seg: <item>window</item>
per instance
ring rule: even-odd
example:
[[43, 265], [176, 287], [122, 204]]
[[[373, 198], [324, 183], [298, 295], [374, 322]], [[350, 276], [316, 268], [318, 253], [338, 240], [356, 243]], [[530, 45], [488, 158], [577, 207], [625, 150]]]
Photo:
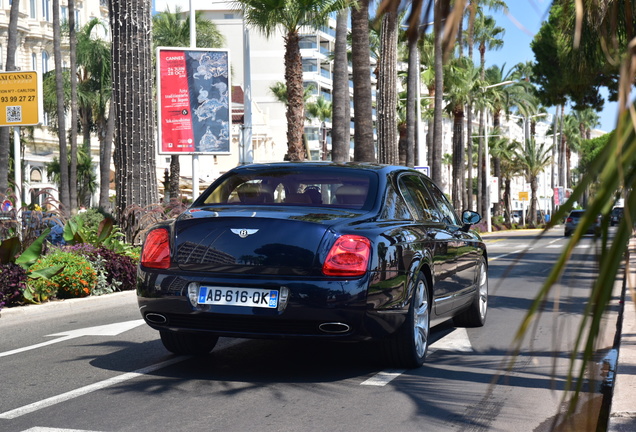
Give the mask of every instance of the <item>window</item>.
[[37, 0], [30, 0], [29, 7], [29, 15], [31, 19], [35, 19], [37, 18], [36, 1]]
[[32, 63], [32, 70], [37, 70], [37, 55], [36, 53], [32, 53], [31, 57]]
[[438, 207], [444, 222], [449, 225], [460, 226], [462, 225], [459, 219], [452, 206], [446, 197], [433, 182], [426, 178], [422, 177], [422, 181], [424, 182], [432, 197], [435, 201]]
[[399, 181], [399, 186], [405, 200], [408, 204], [417, 221], [433, 221], [437, 222], [441, 221], [441, 217], [433, 200], [420, 180], [419, 176], [413, 175], [403, 175]]
[[50, 0], [42, 0], [42, 16], [45, 21], [50, 21]]
[[49, 65], [48, 67], [49, 61], [49, 56], [47, 52], [43, 50], [42, 55], [42, 72], [43, 74], [48, 72], [49, 70]]

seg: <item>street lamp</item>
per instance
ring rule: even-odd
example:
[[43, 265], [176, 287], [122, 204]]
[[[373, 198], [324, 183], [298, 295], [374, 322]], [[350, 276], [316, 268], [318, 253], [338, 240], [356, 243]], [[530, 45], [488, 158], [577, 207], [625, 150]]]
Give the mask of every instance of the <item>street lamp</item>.
[[[487, 232], [492, 232], [491, 213], [490, 208], [491, 204], [490, 195], [490, 165], [488, 139], [488, 130], [487, 132], [488, 124], [487, 111], [485, 105], [482, 109], [482, 113], [484, 120], [484, 125], [485, 161], [486, 165], [485, 169], [486, 183], [486, 188], [485, 192], [486, 198], [486, 207], [484, 210], [486, 214], [486, 228]], [[498, 83], [482, 87], [481, 88], [483, 93], [485, 93], [487, 89], [512, 84], [516, 81], [509, 80]]]

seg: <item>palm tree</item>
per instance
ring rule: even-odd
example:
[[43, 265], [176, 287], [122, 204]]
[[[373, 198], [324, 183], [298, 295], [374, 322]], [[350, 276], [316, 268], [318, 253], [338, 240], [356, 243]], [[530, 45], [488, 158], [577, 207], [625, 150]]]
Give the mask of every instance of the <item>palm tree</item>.
[[339, 162], [349, 161], [350, 133], [350, 100], [348, 60], [347, 55], [347, 42], [349, 10], [345, 8], [338, 13], [336, 25], [336, 38], [334, 51], [333, 74], [333, 109], [332, 130], [331, 134], [332, 138], [332, 160]]
[[83, 27], [77, 36], [77, 55], [79, 82], [80, 119], [82, 124], [83, 140], [85, 144], [90, 141], [90, 130], [94, 124], [100, 144], [100, 162], [99, 208], [105, 211], [110, 211], [109, 191], [110, 187], [110, 172], [114, 126], [114, 106], [112, 106], [112, 96], [111, 54], [110, 45], [101, 38], [93, 35], [94, 28], [104, 25], [97, 19], [93, 19]]
[[[190, 15], [184, 17], [179, 6], [177, 6], [174, 13], [170, 12], [169, 8], [153, 16], [153, 44], [155, 48], [159, 46], [168, 47], [188, 47], [190, 44]], [[216, 26], [212, 21], [205, 19], [199, 10], [195, 15], [196, 37], [196, 47], [221, 48], [225, 43], [224, 38]], [[171, 154], [169, 181], [169, 196], [175, 198], [179, 196], [180, 176], [180, 166], [179, 155]]]
[[357, 5], [351, 8], [352, 67], [354, 91], [354, 120], [355, 124], [354, 137], [354, 160], [361, 162], [372, 162], [376, 161], [374, 145], [374, 128], [372, 114], [372, 95], [370, 63], [369, 20], [369, 0], [358, 0]]
[[288, 154], [289, 160], [299, 161], [304, 159], [303, 130], [304, 132], [303, 74], [299, 43], [299, 31], [303, 26], [318, 27], [324, 24], [331, 13], [348, 7], [349, 0], [298, 0], [294, 1], [282, 0], [235, 0], [236, 5], [241, 9], [246, 22], [262, 31], [267, 36], [271, 36], [278, 27], [284, 31], [285, 49], [285, 80], [287, 88], [287, 99], [288, 103], [286, 112], [287, 126]]
[[77, 214], [78, 191], [77, 187], [78, 179], [77, 166], [78, 162], [77, 151], [77, 139], [78, 109], [78, 97], [77, 56], [76, 49], [77, 43], [75, 17], [75, 0], [67, 0], [69, 36], [69, 59], [71, 74], [69, 75], [70, 79], [71, 99], [71, 126], [69, 135], [70, 145], [69, 193], [70, 203], [70, 213]]
[[[16, 69], [15, 60], [15, 53], [17, 49], [18, 39], [19, 0], [13, 0], [10, 11], [8, 32], [7, 39], [7, 54], [5, 66], [5, 71], [12, 71]], [[9, 167], [10, 149], [10, 131], [9, 127], [0, 127], [0, 166], [5, 167]], [[2, 169], [0, 172], [0, 193], [5, 193], [9, 186], [8, 177], [8, 169]]]
[[321, 126], [320, 125], [321, 132], [325, 135], [320, 137], [320, 139], [322, 146], [322, 160], [328, 160], [327, 156], [328, 156], [326, 145], [326, 134], [325, 121], [331, 119], [333, 110], [332, 103], [327, 101], [324, 97], [320, 96], [315, 101], [307, 103], [305, 107], [306, 111], [306, 117], [309, 119], [317, 119]]
[[531, 139], [526, 145], [526, 150], [519, 155], [519, 164], [524, 170], [530, 182], [531, 194], [530, 206], [528, 219], [530, 224], [536, 225], [537, 221], [537, 211], [538, 198], [537, 194], [538, 186], [538, 177], [552, 161], [551, 154], [551, 146], [547, 147], [545, 143], [538, 144], [535, 140]]
[[57, 102], [56, 103], [58, 123], [58, 134], [60, 165], [60, 200], [63, 212], [68, 212], [71, 208], [69, 182], [66, 133], [64, 132], [65, 118], [64, 93], [64, 84], [62, 64], [61, 39], [60, 6], [58, 0], [53, 0], [53, 33], [54, 55], [56, 91]]
[[[190, 43], [190, 17], [188, 13], [185, 17], [178, 5], [174, 12], [170, 12], [169, 6], [165, 11], [157, 13], [153, 18], [153, 43], [155, 47], [159, 46], [168, 47], [187, 47]], [[225, 38], [212, 21], [205, 19], [201, 11], [195, 12], [196, 38], [196, 47], [219, 48], [225, 45]]]
[[591, 130], [596, 127], [599, 123], [599, 116], [594, 109], [590, 108], [586, 108], [581, 110], [575, 110], [574, 113], [575, 118], [578, 120], [580, 129], [580, 135], [582, 139], [591, 139]]
[[493, 139], [491, 150], [494, 155], [499, 158], [501, 170], [501, 178], [503, 182], [504, 190], [503, 194], [504, 212], [505, 221], [509, 224], [512, 222], [512, 208], [511, 185], [512, 179], [523, 172], [522, 167], [520, 167], [518, 159], [518, 152], [522, 150], [521, 144], [515, 141], [511, 142], [505, 138]]
[[464, 127], [465, 108], [469, 102], [476, 82], [478, 82], [477, 75], [478, 71], [474, 66], [472, 61], [466, 57], [460, 57], [451, 60], [447, 66], [445, 78], [446, 99], [448, 103], [444, 109], [453, 117], [453, 158], [452, 163], [453, 173], [450, 177], [452, 181], [451, 193], [453, 205], [458, 209], [464, 208], [463, 203], [463, 192], [465, 188], [464, 181], [464, 157], [465, 141], [463, 132]]
[[[480, 54], [480, 66], [481, 80], [485, 82], [485, 54], [487, 50], [493, 50], [500, 49], [503, 45], [503, 38], [505, 31], [502, 27], [498, 27], [494, 18], [483, 14], [479, 9], [474, 20], [474, 42], [477, 46]], [[479, 189], [485, 189], [485, 183], [487, 176], [485, 172], [485, 163], [480, 163], [480, 167], [478, 171], [478, 183]], [[483, 148], [484, 146], [485, 126], [483, 115], [480, 118], [480, 146], [480, 154], [484, 154]], [[486, 208], [486, 201], [488, 197], [482, 193], [482, 201], [481, 203], [482, 213], [491, 210]]]
[[378, 159], [379, 163], [398, 164], [398, 155], [397, 110], [397, 53], [398, 31], [398, 3], [392, 3], [389, 8], [377, 12], [381, 13], [380, 56], [377, 96], [377, 107]]
[[574, 114], [568, 114], [563, 117], [562, 141], [561, 142], [564, 157], [565, 171], [565, 176], [566, 182], [563, 186], [570, 188], [572, 187], [571, 166], [571, 155], [573, 151], [578, 152], [579, 151], [582, 139], [579, 120], [577, 118]]
[[148, 79], [149, 71], [153, 71], [151, 31], [151, 0], [109, 0], [110, 20], [112, 35], [112, 58], [114, 113], [116, 120], [115, 148], [114, 155], [116, 195], [115, 211], [130, 240], [136, 228], [138, 221], [126, 219], [126, 210], [133, 204], [142, 208], [158, 202], [158, 187], [155, 166], [155, 118], [152, 79]]

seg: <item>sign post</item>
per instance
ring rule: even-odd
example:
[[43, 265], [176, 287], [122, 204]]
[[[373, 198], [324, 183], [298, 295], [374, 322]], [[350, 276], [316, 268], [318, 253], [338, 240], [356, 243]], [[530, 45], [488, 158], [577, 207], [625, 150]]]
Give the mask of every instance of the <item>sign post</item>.
[[14, 158], [15, 190], [16, 200], [15, 207], [17, 212], [21, 207], [21, 190], [22, 182], [20, 144], [20, 136], [19, 127], [37, 125], [41, 122], [43, 106], [40, 76], [37, 71], [16, 71], [12, 72], [0, 72], [0, 127], [14, 127]]

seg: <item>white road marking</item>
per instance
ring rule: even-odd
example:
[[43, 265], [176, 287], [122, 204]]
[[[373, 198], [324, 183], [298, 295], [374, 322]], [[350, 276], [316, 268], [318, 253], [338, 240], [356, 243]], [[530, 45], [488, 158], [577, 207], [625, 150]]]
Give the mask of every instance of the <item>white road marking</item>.
[[[432, 343], [429, 347], [427, 355], [430, 355], [437, 351], [466, 352], [473, 352], [467, 332], [466, 328], [457, 328], [444, 337]], [[384, 386], [407, 371], [403, 369], [388, 369], [378, 373], [361, 383], [360, 385], [371, 386]]]
[[361, 383], [361, 385], [372, 386], [384, 386], [402, 374], [407, 371], [404, 369], [389, 369], [378, 373], [372, 377]]
[[45, 336], [46, 337], [58, 337], [57, 339], [51, 340], [37, 344], [0, 353], [0, 357], [4, 357], [28, 351], [84, 336], [115, 336], [144, 324], [144, 320], [141, 319], [123, 322], [74, 330], [66, 332], [58, 333]]
[[179, 356], [163, 362], [159, 363], [131, 372], [120, 375], [58, 395], [21, 407], [0, 414], [0, 419], [13, 419], [72, 399], [136, 378], [177, 363], [181, 362], [190, 357], [184, 356]]
[[492, 257], [487, 260], [491, 261], [493, 261], [512, 255], [518, 254], [524, 251], [523, 250], [523, 249], [521, 249], [509, 253], [503, 254], [498, 256]]
[[98, 432], [96, 431], [83, 430], [71, 429], [53, 428], [45, 427], [33, 427], [22, 432]]

